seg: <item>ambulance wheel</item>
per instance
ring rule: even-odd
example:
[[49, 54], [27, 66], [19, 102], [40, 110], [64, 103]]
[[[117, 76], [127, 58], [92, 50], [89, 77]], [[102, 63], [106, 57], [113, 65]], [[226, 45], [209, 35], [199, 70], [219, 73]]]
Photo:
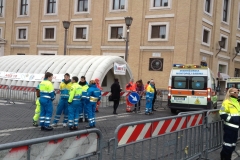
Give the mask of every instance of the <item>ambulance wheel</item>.
[[177, 110], [175, 109], [171, 109], [171, 113], [176, 114]]

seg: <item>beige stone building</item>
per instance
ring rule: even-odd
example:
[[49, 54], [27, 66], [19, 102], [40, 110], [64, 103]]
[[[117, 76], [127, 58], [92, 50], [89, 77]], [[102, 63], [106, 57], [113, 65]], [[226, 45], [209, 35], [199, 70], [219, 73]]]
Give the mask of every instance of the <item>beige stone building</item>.
[[[233, 60], [236, 53], [235, 47], [240, 44], [240, 0], [0, 0], [0, 56], [7, 55], [63, 55], [64, 47], [64, 30], [62, 21], [69, 21], [71, 22], [67, 37], [67, 55], [115, 55], [125, 57], [125, 48], [126, 27], [124, 17], [129, 16], [133, 17], [133, 21], [130, 28], [129, 51], [128, 62], [133, 72], [135, 79], [143, 79], [144, 83], [152, 78], [156, 81], [157, 88], [167, 88], [169, 74], [173, 63], [190, 64], [199, 64], [201, 60], [205, 60], [218, 78], [223, 89], [225, 84], [224, 78], [228, 76], [239, 76], [240, 72], [240, 55]], [[222, 39], [225, 43], [218, 55], [217, 54], [220, 48], [219, 43]]]

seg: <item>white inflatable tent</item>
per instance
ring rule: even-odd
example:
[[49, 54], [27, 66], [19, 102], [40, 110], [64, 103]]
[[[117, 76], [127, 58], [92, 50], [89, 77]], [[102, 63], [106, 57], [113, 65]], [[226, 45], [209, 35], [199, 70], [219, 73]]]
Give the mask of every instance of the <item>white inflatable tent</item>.
[[[113, 82], [114, 78], [118, 78], [121, 86], [123, 89], [125, 85], [132, 77], [132, 73], [128, 65], [125, 60], [120, 57], [116, 56], [93, 56], [89, 55], [77, 56], [39, 56], [17, 55], [15, 56], [6, 56], [0, 57], [0, 71], [4, 72], [23, 73], [39, 74], [43, 74], [47, 71], [56, 74], [63, 74], [68, 73], [72, 76], [76, 76], [80, 78], [81, 76], [85, 76], [87, 82], [93, 79], [98, 78], [102, 84], [104, 78], [106, 78], [107, 85], [102, 87], [105, 91], [109, 91], [111, 85]], [[39, 82], [18, 80], [2, 79], [0, 77], [0, 84], [5, 85], [12, 85], [21, 86], [36, 87]], [[126, 64], [126, 75], [114, 75], [113, 66], [114, 62], [121, 64]], [[54, 82], [54, 88], [59, 88], [59, 82]]]

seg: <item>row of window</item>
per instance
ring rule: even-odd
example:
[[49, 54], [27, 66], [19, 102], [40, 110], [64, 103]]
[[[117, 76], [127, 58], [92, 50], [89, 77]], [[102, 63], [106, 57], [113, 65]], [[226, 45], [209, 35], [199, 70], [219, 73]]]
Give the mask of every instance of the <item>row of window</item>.
[[[151, 41], [167, 41], [168, 39], [169, 22], [151, 22], [153, 23], [149, 23], [148, 40]], [[108, 40], [111, 41], [120, 41], [124, 38], [124, 34], [126, 30], [125, 24], [110, 24], [108, 28]], [[73, 41], [88, 41], [89, 26], [87, 25], [74, 25], [74, 32]], [[51, 41], [55, 41], [56, 39], [56, 26], [44, 26], [43, 29], [43, 40]], [[16, 40], [28, 40], [28, 27], [17, 27], [17, 34]]]
[[[90, 8], [91, 0], [74, 0], [74, 7], [75, 13], [88, 13], [90, 12]], [[44, 9], [44, 13], [47, 15], [53, 15], [57, 14], [58, 10], [58, 4], [59, 0], [44, 0], [44, 5], [45, 5]], [[126, 11], [127, 9], [128, 4], [128, 0], [109, 0], [110, 4], [110, 8], [109, 6], [110, 11]], [[20, 16], [24, 16], [29, 15], [29, 12], [30, 0], [18, 0], [18, 15]], [[172, 0], [150, 0], [151, 4], [151, 9], [155, 9], [170, 8], [170, 2], [168, 2]], [[6, 0], [0, 0], [0, 15], [3, 16]]]
[[[229, 24], [230, 17], [231, 1], [232, 0], [222, 0], [222, 22], [226, 24]], [[212, 16], [213, 12], [213, 8], [214, 0], [205, 0], [204, 3], [204, 13], [205, 13], [210, 16]], [[240, 30], [240, 6], [239, 4], [238, 20], [238, 27]]]
[[[207, 28], [208, 27], [203, 26], [202, 39], [202, 44], [209, 47], [211, 43], [211, 29]], [[224, 43], [222, 50], [225, 51], [229, 50], [228, 49], [228, 36], [223, 34], [220, 34], [220, 38], [219, 41], [223, 41]], [[237, 46], [239, 46], [240, 48], [240, 40], [238, 43], [237, 41]]]

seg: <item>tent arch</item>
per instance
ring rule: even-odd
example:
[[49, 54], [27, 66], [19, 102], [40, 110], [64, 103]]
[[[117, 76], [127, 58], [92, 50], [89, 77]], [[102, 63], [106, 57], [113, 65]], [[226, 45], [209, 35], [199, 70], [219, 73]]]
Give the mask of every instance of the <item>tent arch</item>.
[[[6, 56], [0, 57], [0, 62], [2, 62], [0, 66], [0, 72], [26, 73], [33, 74], [44, 74], [46, 71], [51, 72], [54, 74], [63, 74], [68, 73], [72, 76], [76, 76], [80, 78], [82, 76], [86, 76], [87, 81], [98, 78], [101, 84], [105, 78], [107, 81], [107, 85], [102, 87], [106, 90], [109, 90], [114, 78], [118, 78], [122, 87], [133, 77], [131, 70], [125, 60], [120, 57], [116, 56], [95, 56], [91, 55], [71, 56], [29, 56], [27, 55], [21, 56]], [[5, 79], [0, 77], [0, 84], [11, 85], [25, 86], [36, 87], [39, 82], [35, 81], [28, 81]], [[126, 75], [114, 75], [113, 68], [115, 62], [121, 64], [126, 64]], [[54, 82], [54, 87], [57, 88], [59, 87], [59, 82]]]

